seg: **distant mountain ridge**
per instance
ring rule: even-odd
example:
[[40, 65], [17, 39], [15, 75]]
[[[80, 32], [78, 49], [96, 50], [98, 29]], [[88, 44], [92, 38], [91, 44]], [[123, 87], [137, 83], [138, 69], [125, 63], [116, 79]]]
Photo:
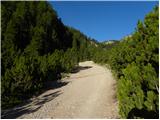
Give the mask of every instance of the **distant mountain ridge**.
[[106, 40], [100, 43], [108, 45], [106, 44], [112, 44], [120, 41], [117, 40]]

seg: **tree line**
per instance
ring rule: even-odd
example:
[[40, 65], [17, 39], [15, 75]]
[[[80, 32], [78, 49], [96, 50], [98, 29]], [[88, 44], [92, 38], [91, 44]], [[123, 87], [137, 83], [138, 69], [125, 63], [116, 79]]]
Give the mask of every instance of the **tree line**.
[[158, 31], [159, 25], [159, 9], [157, 5], [151, 12], [146, 15], [144, 21], [138, 21], [137, 26], [135, 32], [131, 35], [123, 39], [119, 42], [113, 43], [111, 47], [107, 45], [106, 46], [102, 45], [95, 53], [94, 61], [100, 63], [104, 64], [108, 64], [113, 72], [117, 79], [117, 95], [119, 103], [119, 113], [122, 118], [159, 118], [159, 29]]
[[71, 27], [64, 25], [61, 20], [58, 16], [56, 12], [48, 2], [40, 1], [20, 2], [12, 1], [8, 2], [2, 1], [1, 6], [2, 40], [2, 64], [1, 81], [2, 109], [11, 107], [20, 103], [24, 100], [30, 97], [34, 94], [38, 92], [45, 87], [45, 82], [57, 80], [61, 78], [61, 73], [65, 72], [66, 73], [71, 72], [74, 67], [78, 65], [78, 62], [89, 59], [91, 55], [92, 47], [94, 47], [95, 42], [89, 38], [79, 31]]

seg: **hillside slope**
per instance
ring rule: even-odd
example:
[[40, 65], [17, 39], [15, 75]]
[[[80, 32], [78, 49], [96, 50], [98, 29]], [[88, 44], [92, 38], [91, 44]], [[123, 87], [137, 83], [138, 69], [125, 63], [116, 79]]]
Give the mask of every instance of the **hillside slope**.
[[95, 44], [93, 44], [94, 41], [91, 42], [89, 38], [76, 29], [65, 26], [61, 20], [58, 16], [55, 10], [51, 7], [49, 3], [45, 1], [24, 1], [20, 2], [14, 1], [1, 1], [2, 7], [2, 44], [2, 84], [2, 108], [6, 108], [11, 107], [22, 102], [23, 100], [27, 99], [36, 93], [36, 94], [45, 88], [45, 82], [49, 80], [57, 80], [61, 78], [61, 72], [71, 72], [73, 68], [77, 65], [79, 61], [88, 60], [91, 56], [91, 51]]

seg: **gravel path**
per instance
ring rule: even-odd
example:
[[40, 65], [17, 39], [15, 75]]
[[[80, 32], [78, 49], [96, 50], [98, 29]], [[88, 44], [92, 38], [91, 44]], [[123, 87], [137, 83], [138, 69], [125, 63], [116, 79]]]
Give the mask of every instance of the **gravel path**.
[[[70, 77], [63, 79], [62, 82], [56, 83], [58, 88], [54, 89], [50, 89], [45, 92], [37, 97], [33, 98], [30, 100], [24, 105], [18, 106], [14, 108], [11, 110], [3, 111], [2, 118], [40, 118], [38, 119], [47, 118], [118, 118], [118, 113], [117, 102], [115, 96], [116, 81], [114, 80], [110, 70], [106, 68], [93, 63], [92, 61], [87, 61], [79, 64], [80, 66], [79, 70], [74, 73], [71, 74]], [[55, 83], [50, 83], [53, 84]]]

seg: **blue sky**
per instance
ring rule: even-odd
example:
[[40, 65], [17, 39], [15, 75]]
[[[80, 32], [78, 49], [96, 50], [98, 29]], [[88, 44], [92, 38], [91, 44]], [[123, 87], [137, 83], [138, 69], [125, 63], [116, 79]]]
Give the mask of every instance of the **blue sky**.
[[121, 38], [134, 32], [138, 19], [143, 20], [144, 16], [149, 12], [150, 12], [155, 5], [159, 3], [155, 1], [142, 2], [138, 1], [130, 2], [125, 1], [121, 2], [115, 1], [100, 1], [102, 2], [94, 1], [90, 2], [84, 1], [50, 1], [50, 2], [53, 7], [57, 12], [62, 21], [65, 25], [68, 25], [78, 29], [89, 37], [93, 38], [99, 41], [110, 40], [120, 40]]

